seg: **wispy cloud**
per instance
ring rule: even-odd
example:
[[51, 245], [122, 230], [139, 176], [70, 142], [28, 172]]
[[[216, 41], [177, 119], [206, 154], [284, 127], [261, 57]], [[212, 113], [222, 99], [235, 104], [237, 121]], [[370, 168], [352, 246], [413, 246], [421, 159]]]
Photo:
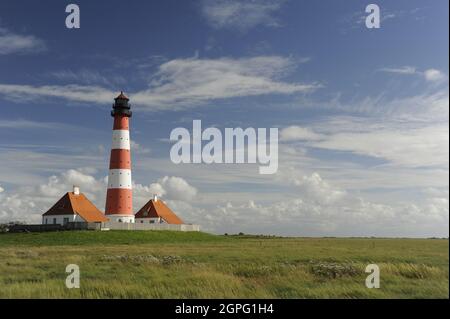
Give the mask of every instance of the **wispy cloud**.
[[202, 12], [210, 25], [218, 29], [223, 28], [245, 30], [261, 25], [271, 27], [275, 27], [279, 26], [279, 21], [273, 16], [281, 7], [285, 1], [279, 0], [258, 0], [254, 1], [238, 0], [204, 0], [202, 4]]
[[416, 74], [417, 72], [416, 68], [415, 67], [407, 66], [402, 66], [404, 67], [394, 68], [382, 68], [378, 70], [382, 72], [383, 72], [399, 74], [403, 74], [407, 75]]
[[149, 89], [133, 94], [133, 98], [136, 104], [146, 105], [157, 108], [179, 108], [185, 106], [199, 105], [212, 100], [271, 94], [309, 93], [321, 87], [319, 83], [294, 83], [284, 82], [279, 80], [289, 73], [291, 68], [295, 68], [297, 62], [293, 59], [276, 56], [262, 56], [258, 57], [234, 59], [230, 58], [210, 59], [178, 59], [162, 64], [150, 84]]
[[57, 122], [53, 122], [33, 121], [25, 119], [9, 119], [7, 120], [0, 120], [0, 129], [53, 129], [76, 130], [80, 127], [64, 123]]
[[[280, 79], [287, 75], [299, 63], [308, 61], [276, 56], [262, 56], [256, 57], [235, 59], [231, 58], [207, 59], [192, 58], [171, 60], [160, 65], [157, 72], [151, 78], [148, 89], [129, 93], [136, 105], [150, 111], [167, 109], [176, 110], [203, 104], [207, 102], [222, 99], [271, 94], [278, 94], [287, 95], [297, 93], [310, 93], [322, 87], [319, 83], [296, 83], [284, 82]], [[29, 101], [37, 97], [57, 97], [72, 101], [104, 104], [109, 103], [117, 92], [98, 86], [88, 86], [75, 84], [65, 85], [52, 85], [40, 86], [0, 84], [0, 93], [10, 99], [20, 101]]]
[[4, 28], [0, 28], [0, 55], [4, 55], [18, 53], [35, 53], [40, 52], [46, 50], [46, 46], [44, 41], [32, 35], [22, 35], [14, 33]]
[[112, 87], [125, 84], [126, 80], [121, 76], [116, 74], [112, 75], [113, 74], [104, 75], [100, 72], [86, 69], [82, 69], [78, 71], [66, 70], [61, 70], [49, 73], [51, 74], [49, 75], [61, 81], [71, 83], [75, 82], [80, 84], [95, 85], [102, 85]]
[[424, 71], [420, 71], [415, 68], [416, 67], [408, 66], [403, 66], [401, 67], [385, 68], [381, 68], [377, 71], [383, 72], [404, 75], [418, 75], [423, 77], [426, 81], [431, 82], [440, 82], [444, 81], [447, 77], [446, 74], [439, 70], [431, 68]]
[[[404, 167], [413, 167], [420, 168], [433, 166], [448, 169], [449, 143], [448, 113], [449, 103], [448, 91], [444, 90], [433, 94], [427, 94], [389, 100], [382, 98], [373, 99], [367, 98], [348, 106], [346, 110], [365, 110], [361, 116], [337, 116], [327, 117], [307, 125], [295, 125], [286, 127], [280, 131], [280, 141], [287, 143], [300, 143], [305, 147], [319, 148], [333, 151], [348, 152], [359, 155], [382, 159], [388, 164]], [[344, 105], [338, 104], [339, 109], [345, 109]]]
[[[449, 138], [448, 125], [440, 125], [417, 128], [400, 127], [392, 123], [384, 125], [380, 123], [365, 123], [365, 128], [360, 131], [346, 132], [336, 133], [327, 135], [324, 140], [312, 143], [314, 147], [332, 150], [352, 152], [358, 154], [377, 158], [381, 158], [395, 165], [414, 167], [430, 167], [435, 166], [444, 167], [448, 166], [449, 149], [448, 148]], [[356, 124], [352, 121], [348, 121], [348, 126]]]
[[50, 85], [40, 86], [24, 85], [4, 84], [0, 84], [0, 92], [8, 99], [19, 102], [29, 102], [37, 98], [53, 97], [54, 98], [63, 98], [67, 100], [79, 102], [110, 103], [112, 98], [116, 92], [96, 86], [70, 85]]
[[320, 140], [323, 138], [322, 135], [315, 132], [308, 128], [299, 126], [290, 126], [285, 128], [280, 131], [280, 140], [283, 141], [297, 141], [302, 140], [309, 141]]

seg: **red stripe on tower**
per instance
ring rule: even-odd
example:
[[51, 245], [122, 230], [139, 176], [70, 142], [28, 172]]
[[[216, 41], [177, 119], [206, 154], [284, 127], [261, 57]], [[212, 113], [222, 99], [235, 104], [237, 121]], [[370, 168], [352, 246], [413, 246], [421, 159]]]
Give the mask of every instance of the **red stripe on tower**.
[[111, 221], [122, 222], [134, 222], [134, 216], [132, 206], [132, 193], [131, 170], [130, 142], [129, 127], [129, 119], [132, 114], [128, 103], [129, 99], [122, 92], [119, 96], [115, 98], [115, 102], [111, 114], [114, 118], [112, 146], [110, 160], [105, 213]]

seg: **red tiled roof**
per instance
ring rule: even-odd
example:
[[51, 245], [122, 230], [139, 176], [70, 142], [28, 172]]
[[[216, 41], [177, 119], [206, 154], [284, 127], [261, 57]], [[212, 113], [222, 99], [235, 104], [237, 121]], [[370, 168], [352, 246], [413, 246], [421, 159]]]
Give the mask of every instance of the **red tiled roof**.
[[152, 199], [145, 204], [135, 215], [135, 218], [161, 218], [169, 224], [183, 224], [183, 221], [160, 199], [156, 200], [156, 201]]
[[59, 199], [57, 203], [50, 208], [43, 216], [60, 215], [71, 215], [76, 214], [83, 218], [87, 222], [104, 222], [109, 220], [93, 203], [88, 200], [84, 194], [80, 194], [76, 195], [72, 192], [69, 192]]

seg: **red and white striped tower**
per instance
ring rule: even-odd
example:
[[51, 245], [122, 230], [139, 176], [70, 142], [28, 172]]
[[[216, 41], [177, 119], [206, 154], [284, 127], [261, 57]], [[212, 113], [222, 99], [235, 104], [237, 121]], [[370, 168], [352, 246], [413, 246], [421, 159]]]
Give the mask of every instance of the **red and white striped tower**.
[[110, 160], [105, 215], [112, 221], [118, 222], [133, 223], [134, 219], [132, 204], [131, 160], [130, 151], [129, 119], [132, 114], [128, 103], [129, 99], [122, 93], [114, 99], [115, 101], [111, 114], [114, 118], [112, 145]]

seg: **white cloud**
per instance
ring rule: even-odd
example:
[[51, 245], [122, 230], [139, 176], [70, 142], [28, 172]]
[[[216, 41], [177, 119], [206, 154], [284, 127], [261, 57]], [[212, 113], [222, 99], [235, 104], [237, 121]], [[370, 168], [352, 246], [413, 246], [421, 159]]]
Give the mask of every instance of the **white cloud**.
[[[0, 187], [0, 222], [18, 220], [39, 223], [41, 219], [41, 215], [46, 211], [62, 196], [67, 192], [72, 190], [73, 185], [79, 186], [81, 192], [85, 194], [99, 209], [103, 211], [105, 202], [107, 185], [106, 178], [96, 178], [90, 174], [97, 171], [92, 168], [88, 167], [80, 169], [69, 169], [57, 175], [52, 175], [43, 183], [28, 183], [28, 185], [16, 188], [12, 191], [5, 190]], [[192, 200], [197, 194], [197, 189], [182, 178], [166, 176], [147, 186], [140, 184], [133, 184], [133, 205], [136, 211], [142, 207], [155, 194], [161, 195], [165, 199], [183, 202]]]
[[146, 154], [150, 153], [150, 149], [146, 147], [145, 147], [138, 143], [132, 140], [130, 144], [132, 152], [136, 153], [137, 154]]
[[[7, 190], [0, 194], [0, 221], [9, 221], [18, 220], [39, 223], [41, 219], [41, 215], [47, 210], [63, 195], [67, 192], [72, 190], [72, 185], [78, 185], [88, 198], [97, 204], [102, 201], [104, 196], [98, 196], [103, 193], [106, 186], [102, 181], [97, 180], [93, 177], [78, 170], [70, 169], [58, 175], [51, 175], [44, 184], [31, 184], [16, 189], [12, 192]], [[97, 206], [101, 209], [102, 206]]]
[[154, 109], [171, 107], [176, 108], [201, 104], [209, 101], [221, 99], [272, 94], [310, 93], [321, 86], [316, 83], [303, 84], [282, 82], [278, 80], [296, 66], [296, 60], [275, 56], [262, 56], [258, 57], [234, 59], [230, 58], [210, 59], [178, 59], [170, 61], [161, 65], [158, 72], [151, 83], [149, 89], [132, 94], [134, 103], [138, 105], [145, 105], [150, 106]]
[[186, 182], [183, 178], [170, 176], [166, 176], [158, 180], [158, 182], [166, 192], [166, 197], [169, 199], [187, 201], [191, 201], [197, 194], [197, 189]]
[[431, 82], [440, 82], [446, 79], [447, 77], [444, 73], [439, 70], [435, 69], [428, 69], [422, 72], [411, 66], [402, 66], [404, 67], [392, 68], [382, 68], [378, 70], [378, 71], [403, 75], [418, 75], [423, 77], [426, 81]]
[[123, 77], [117, 74], [110, 74], [104, 75], [97, 71], [86, 69], [82, 69], [78, 71], [66, 70], [61, 70], [49, 73], [49, 75], [61, 81], [74, 82], [81, 84], [92, 85], [103, 85], [111, 87], [123, 85], [127, 82]]
[[430, 94], [426, 94], [389, 100], [385, 98], [366, 98], [348, 105], [337, 101], [333, 101], [323, 106], [349, 112], [360, 112], [362, 115], [322, 117], [304, 126], [289, 126], [280, 131], [280, 142], [291, 142], [289, 147], [309, 147], [325, 149], [332, 151], [346, 152], [385, 160], [387, 164], [405, 168], [417, 168], [430, 167], [448, 168], [449, 148], [449, 130], [448, 121], [449, 99], [447, 90], [443, 90]]
[[429, 69], [424, 72], [424, 76], [426, 80], [432, 82], [436, 82], [444, 80], [446, 78], [445, 74], [440, 71], [436, 69]]
[[74, 130], [78, 130], [79, 128], [78, 126], [56, 122], [50, 122], [34, 121], [23, 119], [0, 119], [0, 128], [13, 129], [55, 129]]
[[[134, 184], [133, 197], [135, 212], [144, 205], [155, 193], [161, 195], [171, 208], [187, 222], [201, 224], [204, 230], [220, 233], [234, 233], [238, 232], [314, 236], [446, 236], [448, 232], [448, 193], [438, 189], [431, 189], [425, 192], [427, 197], [416, 204], [410, 201], [406, 203], [386, 204], [368, 201], [336, 186], [323, 179], [319, 173], [315, 172], [309, 175], [291, 174], [285, 182], [293, 186], [293, 192], [284, 200], [267, 200], [267, 196], [263, 196], [258, 200], [250, 199], [240, 202], [223, 192], [218, 200], [214, 200], [217, 194], [202, 193], [198, 200], [193, 201], [198, 195], [197, 189], [188, 183], [183, 178], [166, 176], [147, 186], [140, 184]], [[105, 178], [98, 179], [88, 173], [96, 172], [90, 168], [84, 169], [68, 170], [58, 175], [50, 176], [45, 183], [25, 186], [11, 191], [5, 190], [0, 193], [0, 222], [18, 220], [38, 223], [41, 219], [41, 214], [49, 208], [66, 192], [71, 190], [74, 184], [80, 186], [82, 192], [102, 210], [104, 205], [106, 187]]]
[[251, 1], [241, 0], [204, 0], [202, 4], [202, 12], [209, 24], [215, 28], [219, 29], [223, 28], [245, 30], [261, 25], [271, 27], [276, 27], [280, 25], [274, 15], [281, 7], [284, 1], [280, 0], [256, 0]]
[[53, 98], [63, 98], [71, 101], [82, 102], [90, 102], [106, 104], [110, 104], [112, 98], [118, 93], [99, 87], [93, 86], [71, 85], [50, 85], [42, 86], [22, 85], [0, 84], [0, 93], [2, 93], [9, 99], [19, 102], [32, 101], [38, 98], [52, 97]]
[[249, 200], [242, 202], [228, 201], [215, 207], [198, 209], [185, 203], [179, 207], [182, 212], [194, 220], [201, 220], [204, 228], [220, 233], [235, 233], [239, 232], [252, 233], [280, 234], [299, 236], [400, 236], [448, 236], [448, 200], [444, 197], [431, 197], [425, 200], [419, 205], [408, 203], [401, 203], [389, 205], [369, 201], [332, 186], [317, 173], [305, 176], [293, 177], [290, 181], [297, 185], [297, 194], [292, 198], [280, 201], [275, 201], [262, 203], [254, 200]]
[[381, 158], [397, 165], [416, 167], [444, 166], [448, 165], [449, 149], [448, 150], [449, 136], [448, 125], [433, 126], [429, 126], [421, 128], [398, 128], [386, 126], [367, 123], [366, 129], [359, 132], [346, 132], [331, 134], [324, 140], [313, 144], [312, 146], [326, 149], [353, 152], [357, 154]]
[[[322, 86], [317, 83], [289, 83], [278, 80], [294, 69], [297, 63], [304, 62], [278, 56], [261, 56], [257, 57], [234, 59], [230, 58], [210, 59], [176, 59], [162, 64], [149, 84], [149, 88], [141, 91], [129, 93], [133, 103], [145, 110], [178, 109], [200, 105], [210, 101], [222, 99], [271, 94], [278, 94], [311, 93]], [[51, 97], [61, 98], [72, 101], [102, 104], [108, 104], [117, 93], [99, 86], [67, 85], [51, 85], [41, 86], [0, 84], [0, 93], [13, 100], [22, 101], [31, 101], [36, 98]]]
[[417, 71], [415, 67], [407, 66], [402, 66], [404, 67], [394, 68], [382, 68], [378, 70], [380, 71], [390, 73], [402, 74], [409, 75], [416, 74]]
[[133, 184], [133, 191], [135, 199], [139, 202], [145, 202], [149, 200], [153, 195], [157, 195], [165, 199], [170, 200], [185, 201], [189, 202], [195, 198], [198, 192], [196, 188], [191, 185], [184, 179], [180, 177], [170, 176], [164, 176], [153, 183], [148, 186], [143, 185], [139, 184]]
[[295, 126], [290, 126], [285, 128], [280, 131], [280, 140], [283, 141], [293, 141], [304, 140], [308, 141], [315, 140], [319, 140], [323, 138], [321, 135], [316, 133], [310, 129], [305, 127]]
[[34, 36], [30, 35], [21, 35], [13, 33], [6, 29], [0, 27], [0, 55], [4, 55], [18, 53], [34, 53], [42, 51], [46, 49], [44, 41]]
[[301, 178], [293, 177], [291, 181], [294, 185], [298, 187], [301, 193], [301, 196], [304, 197], [313, 202], [331, 204], [343, 198], [347, 193], [343, 191], [338, 189], [333, 188], [329, 183], [323, 180], [319, 173], [315, 172], [309, 176], [302, 176]]
[[386, 160], [390, 164], [406, 167], [447, 167], [449, 155], [449, 134], [448, 123], [413, 126], [395, 121], [379, 121], [375, 119], [366, 119], [355, 117], [344, 117], [324, 120], [312, 128], [301, 128], [293, 126], [281, 130], [281, 137], [280, 141], [285, 142], [295, 141], [304, 142], [306, 146], [336, 151], [342, 151]]

